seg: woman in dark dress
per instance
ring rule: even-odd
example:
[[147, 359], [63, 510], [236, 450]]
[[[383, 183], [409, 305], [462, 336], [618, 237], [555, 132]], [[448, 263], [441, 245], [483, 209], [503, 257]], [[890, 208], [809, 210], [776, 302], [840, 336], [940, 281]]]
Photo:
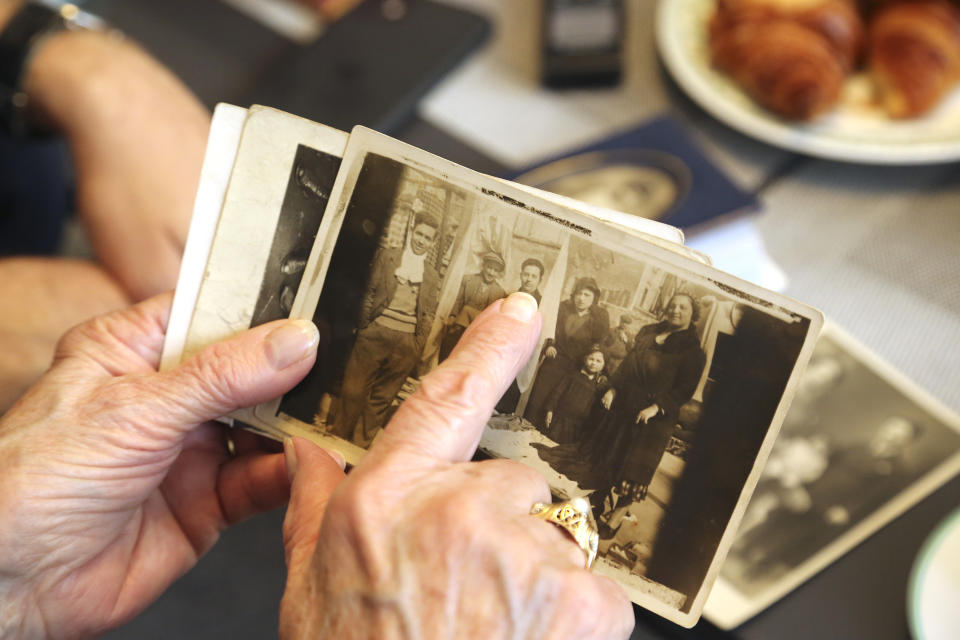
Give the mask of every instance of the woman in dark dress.
[[578, 370], [593, 345], [602, 343], [610, 330], [609, 314], [599, 306], [600, 288], [591, 276], [577, 279], [570, 299], [560, 302], [554, 337], [545, 343], [543, 357], [526, 406], [523, 417], [543, 432], [546, 428], [545, 422], [548, 399], [551, 393], [567, 374]]
[[601, 536], [610, 537], [630, 503], [643, 500], [677, 423], [680, 407], [692, 398], [703, 372], [706, 360], [693, 324], [700, 317], [697, 303], [690, 294], [678, 293], [673, 296], [666, 308], [663, 321], [645, 327], [639, 331], [633, 348], [610, 379], [610, 389], [601, 397], [601, 406], [607, 410], [592, 439], [585, 444], [585, 453], [597, 475], [594, 484], [600, 489], [590, 497], [595, 507], [603, 510]]

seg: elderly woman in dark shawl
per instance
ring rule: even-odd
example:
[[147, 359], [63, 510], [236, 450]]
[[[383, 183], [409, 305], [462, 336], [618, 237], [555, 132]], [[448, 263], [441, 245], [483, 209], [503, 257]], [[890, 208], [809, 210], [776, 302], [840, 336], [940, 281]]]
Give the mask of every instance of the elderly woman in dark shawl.
[[552, 391], [569, 372], [575, 371], [582, 365], [584, 358], [594, 345], [603, 342], [610, 330], [609, 314], [599, 306], [600, 288], [592, 277], [584, 277], [577, 280], [570, 298], [561, 302], [559, 306], [554, 337], [545, 343], [542, 362], [537, 373], [523, 416], [543, 432], [546, 427], [545, 422], [548, 400]]
[[601, 537], [611, 537], [629, 504], [644, 499], [651, 481], [677, 423], [680, 407], [692, 398], [703, 372], [706, 360], [694, 326], [699, 314], [697, 302], [689, 294], [677, 293], [671, 299], [665, 311], [663, 321], [645, 327], [639, 331], [633, 348], [610, 379], [610, 388], [600, 399], [606, 412], [593, 437], [585, 443], [584, 452], [599, 476], [595, 485], [600, 489], [591, 497], [595, 507], [604, 511], [600, 521]]

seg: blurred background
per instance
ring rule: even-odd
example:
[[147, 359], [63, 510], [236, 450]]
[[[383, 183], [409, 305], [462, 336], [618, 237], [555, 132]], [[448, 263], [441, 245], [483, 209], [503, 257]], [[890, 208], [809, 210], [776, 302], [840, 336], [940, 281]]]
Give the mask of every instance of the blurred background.
[[[848, 42], [829, 42], [841, 61], [832, 66], [816, 51], [762, 40], [747, 52], [731, 50], [723, 31], [743, 28], [742, 17], [725, 18], [713, 0], [288, 0], [89, 0], [80, 4], [137, 40], [185, 81], [209, 108], [220, 102], [273, 106], [345, 130], [364, 124], [479, 171], [519, 180], [682, 227], [690, 245], [710, 253], [718, 267], [818, 307], [832, 320], [949, 409], [960, 411], [960, 97], [948, 81], [936, 101], [916, 106], [908, 115], [888, 105], [904, 102], [875, 90], [892, 72], [882, 46], [881, 7], [839, 3], [862, 11]], [[960, 500], [960, 481], [955, 478], [766, 611], [730, 632], [704, 622], [688, 632], [638, 609], [635, 638], [909, 638], [907, 604], [908, 574], [923, 541]], [[278, 511], [249, 521], [225, 533], [221, 543], [147, 612], [107, 638], [260, 638], [276, 636], [277, 608], [284, 581]], [[761, 83], [765, 62], [789, 55], [796, 56], [796, 69], [816, 60], [813, 74], [780, 73], [788, 85], [772, 91]], [[59, 250], [69, 255], [89, 255], [80, 228], [69, 225]], [[805, 29], [816, 29], [824, 14], [787, 16]], [[800, 103], [813, 106], [799, 114], [782, 107]]]

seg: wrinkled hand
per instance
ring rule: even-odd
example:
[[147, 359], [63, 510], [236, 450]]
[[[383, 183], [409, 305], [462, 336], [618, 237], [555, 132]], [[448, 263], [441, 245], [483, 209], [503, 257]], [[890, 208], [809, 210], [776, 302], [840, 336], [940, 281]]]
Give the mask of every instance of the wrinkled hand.
[[506, 302], [496, 301], [471, 324], [448, 360], [424, 378], [420, 387], [400, 408], [370, 452], [327, 501], [323, 480], [307, 460], [318, 451], [306, 441], [296, 440], [297, 467], [284, 529], [289, 578], [281, 607], [281, 638], [391, 639], [396, 638], [576, 638], [628, 638], [633, 624], [632, 607], [617, 584], [585, 570], [583, 552], [561, 528], [528, 515], [533, 503], [551, 501], [545, 480], [530, 468], [508, 460], [469, 462], [493, 407], [534, 348], [541, 323], [531, 296], [514, 293]]
[[608, 389], [604, 394], [601, 399], [601, 403], [604, 408], [608, 410], [611, 408], [613, 401], [615, 397], [615, 393], [614, 389]]
[[174, 288], [192, 211], [211, 119], [208, 112], [177, 78], [151, 57], [129, 42], [120, 42], [100, 33], [65, 32], [48, 39], [31, 62], [25, 84], [35, 114], [67, 137], [74, 158], [77, 184], [77, 206], [99, 259], [135, 301]]
[[645, 424], [659, 414], [659, 405], [653, 404], [642, 410], [638, 414], [636, 420], [637, 425], [641, 423]]
[[548, 346], [545, 351], [545, 357], [553, 359], [559, 354], [556, 348], [552, 346]]
[[[283, 321], [264, 325], [210, 348], [175, 369], [161, 373], [153, 371], [158, 363], [171, 297], [165, 294], [132, 308], [96, 319], [71, 331], [61, 340], [53, 367], [0, 421], [0, 617], [0, 637], [88, 637], [129, 620], [197, 561], [227, 525], [284, 503], [290, 486], [282, 455], [254, 451], [229, 460], [222, 442], [222, 427], [205, 422], [230, 411], [277, 397], [299, 381], [315, 360], [316, 330], [299, 322]], [[339, 466], [323, 452], [314, 469], [315, 487], [331, 486], [343, 476]]]

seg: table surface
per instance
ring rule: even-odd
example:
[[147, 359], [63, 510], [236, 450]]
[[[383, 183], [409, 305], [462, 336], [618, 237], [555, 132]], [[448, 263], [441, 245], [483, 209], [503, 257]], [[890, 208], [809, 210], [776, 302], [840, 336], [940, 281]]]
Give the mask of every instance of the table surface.
[[[613, 126], [623, 128], [668, 110], [689, 129], [708, 154], [733, 180], [759, 197], [764, 212], [755, 220], [771, 255], [788, 276], [787, 294], [813, 305], [952, 409], [960, 410], [960, 228], [960, 164], [915, 167], [870, 167], [801, 157], [747, 138], [712, 119], [679, 91], [659, 64], [653, 38], [654, 1], [627, 0], [626, 78], [620, 88], [598, 92], [540, 93], [532, 65], [538, 17], [529, 3], [504, 0], [446, 0], [491, 17], [497, 34], [487, 49], [470, 60], [424, 102], [419, 116], [395, 133], [406, 141], [481, 171], [501, 174], [551, 149], [529, 147], [530, 113], [497, 124], [499, 132], [517, 141], [510, 153], [477, 137], [469, 117], [459, 124], [445, 117], [445, 109], [490, 77], [498, 91], [507, 77], [513, 90], [526, 92], [577, 126], [584, 141]], [[905, 608], [907, 575], [921, 543], [939, 520], [960, 503], [960, 479], [954, 479], [788, 596], [733, 632], [720, 632], [705, 622], [689, 632], [639, 610], [635, 638], [863, 638], [899, 640], [908, 637]], [[275, 627], [275, 603], [282, 585], [282, 552], [277, 535], [265, 542], [278, 528], [278, 516], [269, 514], [226, 534], [223, 544], [140, 618], [108, 638], [172, 637], [171, 617], [216, 597], [230, 611], [257, 614], [258, 623], [235, 624], [237, 617], [187, 617], [175, 637], [269, 637]], [[488, 104], [473, 104], [476, 112], [496, 112], [497, 92], [489, 91]], [[217, 603], [209, 602], [206, 612], [217, 610]], [[225, 572], [232, 576], [224, 588]]]

